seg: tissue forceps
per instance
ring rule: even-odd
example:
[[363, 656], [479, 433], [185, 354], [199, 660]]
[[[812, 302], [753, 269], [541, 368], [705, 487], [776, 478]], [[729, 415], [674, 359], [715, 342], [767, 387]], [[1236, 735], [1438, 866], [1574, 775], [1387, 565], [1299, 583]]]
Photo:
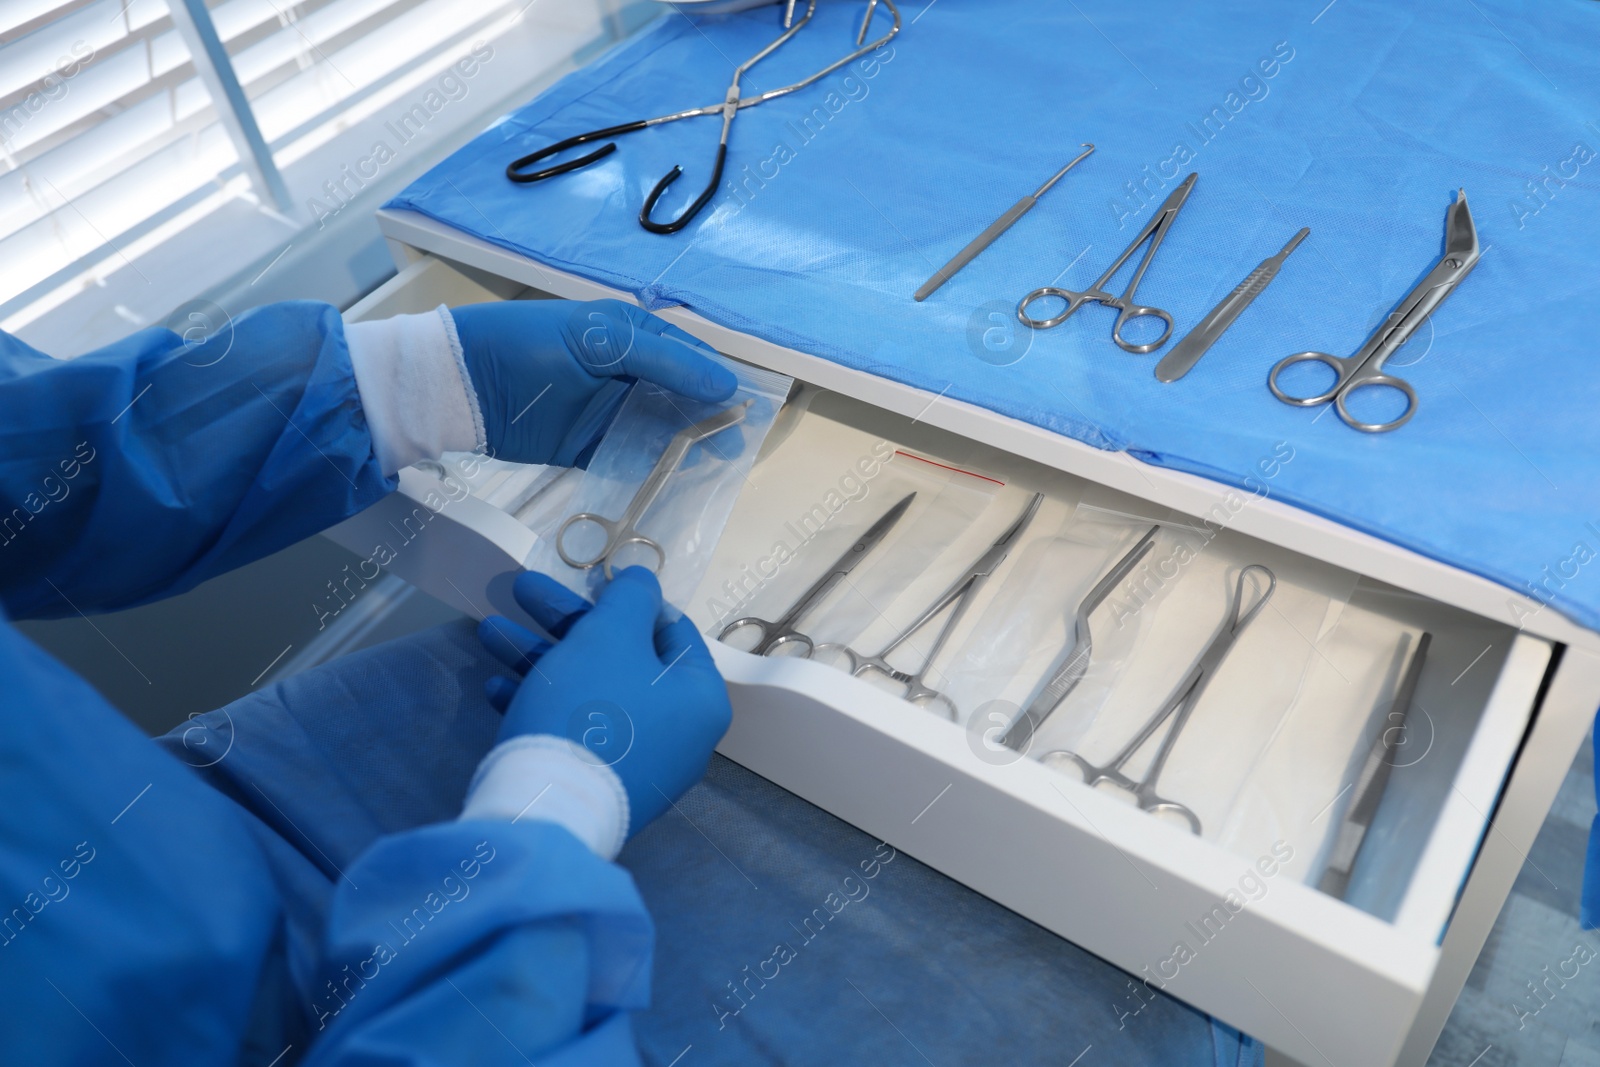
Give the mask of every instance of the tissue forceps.
[[[1086, 303], [1093, 302], [1119, 309], [1119, 316], [1113, 328], [1113, 339], [1118, 346], [1131, 353], [1142, 354], [1154, 351], [1167, 341], [1173, 329], [1173, 317], [1165, 310], [1135, 303], [1134, 298], [1140, 282], [1193, 188], [1198, 176], [1192, 172], [1169, 196], [1136, 237], [1098, 280], [1085, 291], [1075, 291], [1054, 286], [1044, 286], [1029, 293], [1019, 302], [1016, 313], [1019, 321], [1035, 329], [1051, 328], [1064, 322]], [[1155, 316], [1165, 324], [1162, 334], [1154, 341], [1142, 344], [1129, 344], [1120, 333], [1128, 322], [1146, 316]], [[1133, 254], [1147, 239], [1151, 242], [1121, 297], [1106, 292], [1104, 287]], [[1031, 318], [1026, 311], [1033, 302], [1050, 297], [1056, 297], [1066, 301], [1067, 306], [1060, 314], [1042, 319]]]
[[[1343, 359], [1318, 351], [1306, 351], [1287, 356], [1274, 365], [1268, 376], [1269, 389], [1280, 401], [1297, 406], [1315, 406], [1332, 401], [1339, 418], [1352, 428], [1369, 433], [1391, 432], [1409, 421], [1416, 411], [1418, 399], [1413, 387], [1405, 380], [1385, 371], [1386, 361], [1398, 350], [1476, 265], [1481, 252], [1463, 188], [1446, 213], [1444, 250], [1429, 273], [1400, 301], [1356, 353]], [[1362, 388], [1387, 387], [1400, 391], [1408, 405], [1398, 417], [1384, 422], [1364, 422], [1354, 417], [1347, 406], [1350, 395]], [[1312, 397], [1296, 397], [1279, 388], [1279, 376], [1288, 367], [1307, 362], [1319, 362], [1333, 370], [1336, 376], [1331, 388]]]
[[776, 620], [765, 620], [751, 615], [730, 621], [717, 636], [719, 640], [726, 641], [729, 636], [744, 628], [756, 628], [761, 635], [757, 643], [747, 651], [757, 655], [767, 655], [771, 650], [791, 644], [804, 645], [803, 657], [809, 658], [816, 646], [812, 638], [796, 629], [796, 624], [860, 563], [886, 537], [915, 499], [916, 493], [912, 491], [875, 521], [859, 539]]
[[[659, 496], [666, 484], [695, 444], [744, 421], [754, 400], [747, 400], [721, 410], [675, 434], [620, 516], [613, 520], [592, 512], [582, 512], [569, 516], [558, 528], [555, 544], [558, 555], [566, 565], [583, 571], [601, 565], [608, 580], [613, 577], [612, 560], [619, 551], [630, 546], [647, 548], [657, 559], [652, 571], [658, 573], [667, 559], [661, 544], [637, 531], [637, 524]], [[605, 542], [594, 555], [585, 559], [576, 558], [568, 552], [565, 543], [572, 527], [584, 523], [594, 525], [604, 532]]]
[[710, 179], [701, 194], [675, 219], [661, 223], [650, 218], [656, 204], [670, 185], [684, 172], [679, 164], [658, 181], [646, 198], [638, 216], [641, 226], [652, 233], [669, 234], [683, 229], [716, 193], [724, 170], [731, 127], [737, 112], [806, 88], [840, 68], [888, 43], [901, 29], [901, 15], [893, 0], [880, 0], [893, 17], [889, 31], [870, 43], [862, 43], [879, 0], [871, 0], [854, 51], [799, 81], [747, 97], [740, 96], [740, 81], [746, 72], [790, 40], [813, 18], [818, 0], [809, 0], [802, 18], [793, 20], [793, 4], [788, 5], [782, 34], [735, 68], [722, 102], [645, 119], [628, 122], [571, 136], [515, 160], [506, 167], [506, 175], [512, 182], [531, 183], [588, 166], [613, 152], [617, 146], [611, 141], [585, 155], [532, 172], [525, 168], [576, 146], [687, 118], [718, 114], [722, 116], [721, 133]]
[[1038, 693], [1001, 738], [1002, 745], [1022, 751], [1044, 722], [1076, 687], [1087, 673], [1092, 654], [1092, 635], [1089, 623], [1093, 613], [1113, 590], [1126, 579], [1133, 569], [1152, 550], [1159, 525], [1153, 525], [1145, 534], [1100, 580], [1082, 599], [1076, 611], [1072, 638], [1067, 655], [1052, 672]]
[[[903, 698], [920, 706], [940, 705], [951, 720], [957, 719], [957, 708], [946, 695], [927, 686], [925, 678], [982, 586], [1006, 558], [1034, 516], [1043, 500], [1043, 493], [1035, 493], [1018, 517], [981, 556], [918, 616], [875, 654], [864, 655], [841, 643], [826, 643], [815, 647], [815, 653], [840, 655], [850, 674], [858, 678], [870, 672], [877, 672], [905, 686]], [[951, 609], [915, 672], [903, 671], [888, 663], [886, 658], [947, 609]]]
[[[1202, 830], [1200, 818], [1186, 805], [1159, 796], [1156, 784], [1167, 760], [1205, 690], [1242, 632], [1270, 599], [1276, 587], [1276, 575], [1265, 565], [1253, 564], [1243, 568], [1237, 579], [1230, 613], [1165, 702], [1107, 763], [1096, 766], [1076, 753], [1060, 749], [1045, 754], [1040, 760], [1069, 759], [1082, 771], [1085, 783], [1092, 788], [1108, 783], [1132, 794], [1142, 810], [1155, 814], [1170, 813], [1183, 817], [1198, 837]], [[1121, 770], [1168, 718], [1173, 721], [1141, 779], [1135, 780]], [[1267, 588], [1242, 615], [1245, 579], [1253, 571], [1260, 571], [1268, 580]]]

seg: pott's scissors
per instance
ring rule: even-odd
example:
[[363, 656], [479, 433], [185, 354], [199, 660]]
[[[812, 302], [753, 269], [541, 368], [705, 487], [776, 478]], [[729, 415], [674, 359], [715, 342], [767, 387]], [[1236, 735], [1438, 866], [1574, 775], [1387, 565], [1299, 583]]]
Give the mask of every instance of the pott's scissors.
[[[1120, 313], [1113, 329], [1113, 339], [1118, 346], [1131, 353], [1142, 354], [1154, 351], [1166, 342], [1173, 329], [1173, 317], [1165, 310], [1133, 303], [1136, 291], [1145, 273], [1196, 182], [1198, 173], [1191, 173], [1171, 194], [1119, 257], [1089, 289], [1080, 292], [1052, 286], [1041, 287], [1027, 294], [1017, 305], [1018, 320], [1035, 329], [1051, 328], [1064, 322], [1086, 303], [1093, 302], [1119, 309]], [[1122, 330], [1129, 321], [1153, 315], [1164, 323], [1163, 333], [1153, 341], [1142, 344], [1131, 344], [1122, 337]], [[1119, 298], [1103, 288], [1132, 255], [1147, 239], [1151, 243], [1124, 292]], [[1066, 307], [1060, 314], [1042, 319], [1031, 318], [1027, 313], [1029, 306], [1039, 300], [1051, 297], [1066, 300]]]
[[[1055, 750], [1041, 757], [1041, 761], [1067, 760], [1075, 764], [1083, 774], [1085, 783], [1094, 788], [1106, 783], [1131, 793], [1142, 810], [1158, 814], [1175, 814], [1185, 819], [1194, 834], [1201, 834], [1201, 819], [1186, 805], [1160, 797], [1156, 784], [1167, 760], [1205, 690], [1243, 630], [1267, 603], [1275, 590], [1276, 578], [1271, 569], [1256, 563], [1244, 568], [1238, 576], [1229, 615], [1165, 702], [1138, 731], [1105, 765], [1094, 765], [1073, 751]], [[1171, 718], [1172, 723], [1141, 779], [1135, 780], [1121, 770], [1162, 724]], [[1250, 608], [1241, 614], [1246, 578], [1255, 570], [1266, 576], [1268, 584]]]
[[[659, 572], [666, 559], [662, 545], [637, 531], [637, 524], [659, 496], [668, 481], [695, 444], [744, 421], [754, 400], [747, 400], [722, 410], [680, 431], [673, 437], [619, 518], [613, 520], [592, 512], [583, 512], [569, 516], [558, 528], [555, 543], [558, 557], [569, 566], [582, 571], [602, 565], [606, 579], [613, 577], [612, 561], [621, 550], [634, 546], [647, 550], [655, 556], [656, 562], [652, 570]], [[592, 556], [580, 559], [569, 553], [566, 544], [570, 530], [581, 524], [588, 524], [599, 528], [604, 534], [604, 542]]]
[[532, 172], [525, 168], [576, 146], [683, 119], [718, 114], [722, 116], [721, 134], [711, 175], [704, 191], [674, 220], [656, 223], [650, 216], [658, 200], [683, 171], [677, 164], [649, 192], [639, 214], [640, 225], [651, 233], [668, 234], [679, 231], [691, 221], [716, 192], [723, 173], [732, 123], [738, 111], [799, 91], [844, 66], [888, 43], [901, 29], [901, 15], [892, 0], [880, 0], [893, 18], [889, 31], [871, 43], [862, 43], [879, 0], [871, 0], [854, 51], [799, 81], [744, 98], [740, 94], [740, 80], [749, 69], [785, 44], [813, 18], [818, 0], [809, 0], [802, 18], [793, 21], [794, 3], [787, 5], [784, 33], [735, 68], [722, 102], [599, 129], [572, 136], [516, 159], [506, 167], [507, 177], [514, 182], [531, 183], [585, 167], [612, 153], [616, 146], [612, 141], [585, 155]]
[[[914, 620], [875, 654], [864, 655], [839, 642], [815, 646], [816, 654], [841, 656], [850, 674], [859, 677], [875, 671], [905, 686], [904, 699], [922, 706], [940, 705], [952, 720], [957, 719], [957, 708], [948, 697], [928, 686], [925, 679], [948, 639], [952, 636], [979, 589], [1005, 559], [1037, 511], [1044, 495], [1036, 493], [1017, 518], [973, 564]], [[923, 657], [921, 665], [915, 672], [902, 671], [887, 662], [887, 657], [948, 608], [949, 614]]]
[[[1281, 359], [1270, 371], [1267, 384], [1275, 397], [1294, 406], [1314, 406], [1333, 401], [1337, 414], [1348, 426], [1367, 433], [1389, 432], [1408, 422], [1417, 409], [1417, 396], [1410, 383], [1385, 371], [1385, 363], [1470, 272], [1481, 253], [1464, 190], [1459, 190], [1457, 198], [1446, 211], [1444, 252], [1422, 281], [1396, 306], [1356, 353], [1343, 359], [1318, 351], [1299, 352]], [[1383, 422], [1365, 422], [1356, 418], [1348, 408], [1349, 397], [1359, 389], [1385, 386], [1399, 391], [1405, 397], [1407, 407], [1397, 418]], [[1279, 378], [1286, 368], [1306, 362], [1320, 362], [1334, 371], [1336, 378], [1328, 390], [1313, 396], [1291, 396], [1280, 387]]]
[[1152, 549], [1159, 526], [1152, 526], [1145, 534], [1101, 579], [1084, 597], [1075, 612], [1073, 635], [1066, 655], [1052, 672], [1034, 698], [1001, 738], [1001, 744], [1023, 752], [1044, 722], [1087, 675], [1092, 653], [1091, 615], [1105, 599]]
[[908, 494], [871, 525], [853, 545], [776, 620], [767, 620], [752, 616], [736, 619], [726, 625], [718, 636], [723, 642], [740, 630], [753, 628], [761, 634], [756, 644], [747, 651], [757, 655], [765, 655], [776, 649], [794, 645], [802, 649], [797, 655], [809, 657], [816, 646], [811, 637], [796, 629], [797, 624], [841, 581], [845, 579], [888, 534], [898, 522], [915, 499], [916, 492]]

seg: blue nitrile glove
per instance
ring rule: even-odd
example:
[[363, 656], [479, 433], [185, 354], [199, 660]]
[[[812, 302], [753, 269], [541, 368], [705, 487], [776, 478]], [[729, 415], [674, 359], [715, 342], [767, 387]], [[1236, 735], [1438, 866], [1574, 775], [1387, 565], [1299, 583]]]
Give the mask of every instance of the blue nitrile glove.
[[[731, 709], [725, 685], [704, 642], [688, 616], [656, 629], [663, 599], [655, 576], [641, 567], [622, 569], [600, 593], [593, 607], [554, 580], [532, 571], [518, 576], [513, 586], [517, 602], [542, 626], [558, 638], [554, 646], [504, 618], [490, 617], [479, 630], [489, 649], [515, 669], [526, 667], [525, 679], [510, 697], [499, 739], [526, 734], [552, 734], [576, 741], [617, 773], [628, 795], [631, 835], [658, 816], [704, 775], [711, 753], [730, 725]], [[490, 698], [500, 704], [515, 683], [502, 679], [490, 687]]]
[[514, 462], [581, 466], [603, 433], [632, 380], [650, 381], [696, 400], [718, 402], [731, 397], [738, 383], [730, 370], [706, 356], [714, 350], [648, 312], [614, 299], [588, 302], [537, 300], [475, 304], [451, 309], [467, 368], [482, 408], [489, 454]]

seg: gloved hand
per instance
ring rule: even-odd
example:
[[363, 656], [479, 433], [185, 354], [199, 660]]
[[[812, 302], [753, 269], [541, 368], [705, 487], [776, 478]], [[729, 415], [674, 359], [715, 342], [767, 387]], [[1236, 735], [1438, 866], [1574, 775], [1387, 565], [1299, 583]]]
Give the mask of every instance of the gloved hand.
[[738, 383], [731, 371], [706, 356], [714, 350], [646, 311], [616, 300], [585, 302], [542, 300], [487, 303], [450, 309], [484, 418], [488, 449], [494, 457], [519, 462], [575, 466], [587, 460], [633, 379], [652, 382], [699, 401], [718, 402], [731, 397]]
[[526, 734], [552, 734], [576, 741], [619, 774], [630, 805], [630, 835], [661, 814], [704, 774], [711, 754], [732, 720], [727, 691], [704, 642], [688, 616], [656, 630], [662, 600], [656, 577], [641, 567], [622, 569], [602, 591], [593, 606], [549, 577], [531, 571], [518, 576], [513, 586], [516, 601], [558, 641], [553, 645], [504, 617], [490, 617], [480, 625], [480, 635], [488, 648], [512, 669], [527, 672], [520, 686], [504, 678], [492, 680], [488, 688], [491, 701], [506, 709], [499, 739]]

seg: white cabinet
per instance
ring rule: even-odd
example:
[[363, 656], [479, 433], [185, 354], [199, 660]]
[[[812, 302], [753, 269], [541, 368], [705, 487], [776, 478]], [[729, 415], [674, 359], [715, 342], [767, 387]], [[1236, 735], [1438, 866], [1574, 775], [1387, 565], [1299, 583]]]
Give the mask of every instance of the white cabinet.
[[[1152, 515], [1210, 518], [1209, 555], [1237, 567], [1270, 558], [1286, 589], [1333, 589], [1326, 625], [1361, 614], [1434, 635], [1408, 734], [1417, 751], [1393, 771], [1345, 901], [1317, 890], [1317, 870], [1349, 802], [1349, 784], [1384, 717], [1368, 695], [1359, 708], [1329, 689], [1339, 656], [1309, 633], [1296, 708], [1264, 737], [1236, 739], [1264, 753], [1251, 766], [1277, 766], [1261, 791], [1293, 802], [1262, 809], [1280, 819], [1233, 820], [1198, 837], [1033, 758], [1001, 759], [971, 730], [820, 662], [755, 656], [718, 643], [713, 649], [735, 699], [735, 720], [722, 753], [1132, 973], [1127, 1010], [1135, 1010], [1145, 980], [1311, 1065], [1423, 1064], [1600, 701], [1600, 638], [1494, 584], [1273, 500], [1139, 463], [997, 415], [751, 338], [675, 308], [666, 317], [732, 356], [792, 375], [818, 392], [752, 474], [689, 614], [713, 633], [717, 603], [747, 579], [774, 532], [808, 504], [791, 473], [832, 454], [822, 442], [884, 441], [1006, 483], [972, 527], [972, 544], [987, 543], [1034, 490], [1045, 494], [1039, 537], [1088, 500]], [[380, 543], [391, 546], [384, 566], [470, 613], [515, 612], [508, 588], [535, 540], [517, 514], [534, 486], [503, 471], [469, 480], [419, 468], [404, 472], [401, 491], [332, 532], [335, 539], [366, 557]], [[379, 220], [404, 266], [399, 276], [350, 312], [353, 318], [540, 293], [582, 299], [625, 295], [527, 261], [410, 213], [383, 211]], [[1146, 640], [1134, 678], [1181, 674], [1215, 623], [1195, 621], [1193, 642]], [[1242, 668], [1219, 676], [1195, 714], [1221, 723], [1251, 696], [1252, 675]], [[1008, 594], [1003, 568], [967, 617], [968, 636]], [[1200, 789], [1207, 766], [1176, 767], [1164, 782]], [[1392, 692], [1401, 662], [1381, 664], [1378, 692]], [[894, 501], [863, 491], [859, 508], [881, 510]], [[1191, 602], [1175, 600], [1160, 609], [1181, 621]], [[939, 565], [962, 565], [959, 545]]]

